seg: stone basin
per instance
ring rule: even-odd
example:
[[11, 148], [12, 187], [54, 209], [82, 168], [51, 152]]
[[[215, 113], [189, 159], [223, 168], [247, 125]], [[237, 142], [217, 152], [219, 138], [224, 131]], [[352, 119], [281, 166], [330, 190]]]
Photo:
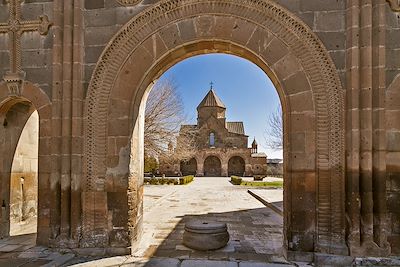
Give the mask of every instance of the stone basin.
[[192, 249], [205, 251], [208, 250], [216, 250], [222, 248], [226, 246], [229, 240], [229, 235], [226, 223], [215, 222], [205, 221], [191, 221], [185, 224], [185, 230], [183, 236], [183, 244], [188, 247]]

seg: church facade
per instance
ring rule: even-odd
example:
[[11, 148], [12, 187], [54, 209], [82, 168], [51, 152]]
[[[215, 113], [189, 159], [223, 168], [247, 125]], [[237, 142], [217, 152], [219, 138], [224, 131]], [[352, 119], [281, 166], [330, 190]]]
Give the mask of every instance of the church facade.
[[256, 140], [254, 140], [250, 149], [248, 146], [248, 137], [245, 133], [243, 122], [228, 122], [226, 119], [226, 107], [212, 88], [197, 107], [198, 116], [196, 125], [182, 125], [177, 141], [177, 150], [179, 150], [180, 142], [187, 142], [187, 136], [191, 136], [193, 143], [191, 157], [187, 158], [179, 158], [179, 151], [176, 150], [173, 157], [175, 162], [166, 161], [165, 158], [160, 158], [160, 172], [168, 176], [183, 175], [191, 175], [212, 177], [229, 176], [233, 175], [240, 176], [262, 176], [267, 174], [267, 155], [264, 153], [258, 153], [258, 146]]

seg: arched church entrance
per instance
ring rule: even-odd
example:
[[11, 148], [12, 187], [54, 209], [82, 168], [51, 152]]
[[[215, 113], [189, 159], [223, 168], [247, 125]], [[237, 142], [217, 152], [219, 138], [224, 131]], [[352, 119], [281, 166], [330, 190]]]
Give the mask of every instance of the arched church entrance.
[[193, 158], [188, 161], [181, 161], [180, 165], [180, 169], [181, 173], [183, 176], [190, 175], [196, 175], [197, 171], [197, 160], [194, 158]]
[[[22, 131], [15, 152], [11, 169], [10, 182], [10, 198], [9, 202], [10, 210], [10, 235], [21, 235], [25, 234], [36, 233], [37, 229], [38, 183], [38, 141], [39, 119], [37, 111], [35, 111], [30, 115]], [[30, 108], [27, 104], [26, 108]]]
[[215, 156], [209, 156], [205, 159], [204, 164], [204, 175], [207, 177], [220, 177], [221, 175], [221, 162], [219, 158]]
[[245, 162], [243, 158], [239, 156], [233, 156], [235, 157], [231, 157], [228, 162], [228, 176], [233, 176], [231, 175], [240, 176], [244, 176], [245, 170]]
[[[0, 181], [2, 190], [0, 195], [1, 213], [0, 236], [4, 237], [37, 233], [36, 244], [48, 245], [51, 214], [48, 213], [49, 209], [51, 191], [47, 188], [50, 169], [46, 166], [50, 166], [50, 157], [44, 149], [39, 149], [40, 145], [48, 144], [51, 128], [40, 121], [49, 123], [51, 114], [50, 102], [45, 93], [29, 82], [25, 82], [23, 90], [17, 95], [13, 94], [0, 97], [0, 153], [1, 157], [0, 168]], [[0, 83], [0, 92], [8, 92], [7, 85]]]
[[[339, 76], [327, 50], [306, 24], [273, 1], [240, 0], [174, 1], [165, 0], [154, 5], [140, 13], [123, 27], [106, 48], [94, 72], [87, 94], [85, 139], [83, 207], [82, 243], [106, 247], [135, 247], [141, 232], [142, 183], [144, 110], [146, 98], [155, 80], [170, 67], [188, 57], [208, 53], [225, 53], [240, 56], [258, 65], [271, 78], [280, 96], [284, 117], [284, 157], [291, 163], [284, 166], [285, 187], [284, 212], [284, 248], [293, 253], [297, 251], [347, 254], [348, 250], [345, 241], [344, 176], [344, 100]], [[109, 181], [124, 181], [126, 187], [105, 183]], [[120, 203], [117, 207], [107, 200], [111, 197]], [[121, 213], [122, 208], [128, 212]]]

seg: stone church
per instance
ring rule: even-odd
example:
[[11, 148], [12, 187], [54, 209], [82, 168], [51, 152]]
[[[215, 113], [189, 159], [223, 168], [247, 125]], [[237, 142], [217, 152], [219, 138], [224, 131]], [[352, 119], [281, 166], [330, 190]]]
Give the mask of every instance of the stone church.
[[[71, 248], [80, 253], [125, 254], [135, 250], [142, 236], [143, 214], [143, 139], [145, 101], [149, 91], [160, 76], [173, 65], [192, 56], [213, 53], [225, 53], [238, 56], [253, 62], [269, 76], [281, 99], [284, 122], [284, 184], [283, 249], [288, 259], [323, 259], [326, 254], [352, 257], [400, 255], [400, 0], [99, 0], [2, 0], [0, 4], [0, 192], [1, 216], [0, 230], [2, 236], [10, 235], [10, 221], [17, 218], [14, 207], [37, 207], [22, 212], [22, 216], [37, 216], [37, 244], [60, 249]], [[38, 115], [37, 162], [33, 157], [31, 166], [38, 172], [32, 175], [32, 168], [12, 168], [19, 138], [28, 120], [36, 110]], [[11, 194], [14, 189], [31, 201], [13, 206]], [[37, 186], [37, 190], [28, 190], [28, 185]], [[37, 191], [37, 198], [29, 196], [33, 191]], [[227, 141], [215, 136], [215, 142]], [[37, 177], [37, 183], [27, 181]]]
[[226, 107], [211, 87], [210, 91], [206, 95], [197, 108], [198, 116], [196, 125], [182, 125], [177, 141], [179, 146], [179, 142], [187, 142], [188, 138], [185, 138], [183, 135], [193, 136], [193, 157], [184, 160], [180, 160], [178, 155], [171, 158], [179, 158], [175, 164], [167, 164], [161, 157], [160, 164], [160, 172], [169, 176], [184, 175], [191, 175], [212, 177], [229, 176], [253, 176], [255, 175], [266, 176], [267, 170], [267, 155], [264, 153], [258, 153], [258, 145], [255, 138], [250, 149], [248, 146], [248, 137], [245, 133], [243, 122], [230, 122], [226, 121]]

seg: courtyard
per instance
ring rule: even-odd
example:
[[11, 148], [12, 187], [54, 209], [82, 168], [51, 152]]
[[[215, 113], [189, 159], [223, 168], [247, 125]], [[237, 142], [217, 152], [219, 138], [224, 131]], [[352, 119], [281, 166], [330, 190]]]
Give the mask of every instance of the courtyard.
[[[143, 235], [135, 253], [130, 257], [117, 257], [99, 260], [95, 257], [76, 257], [71, 253], [58, 254], [41, 247], [34, 247], [35, 234], [23, 235], [28, 229], [22, 228], [14, 236], [2, 241], [0, 245], [0, 266], [26, 266], [41, 266], [46, 264], [60, 266], [78, 265], [89, 266], [116, 266], [124, 264], [152, 264], [156, 261], [156, 266], [170, 266], [177, 262], [189, 261], [218, 264], [222, 262], [236, 264], [243, 262], [266, 262], [282, 264], [289, 264], [285, 259], [282, 253], [282, 241], [283, 218], [281, 214], [266, 206], [250, 194], [248, 189], [279, 209], [282, 209], [283, 190], [276, 188], [267, 189], [251, 188], [231, 184], [228, 177], [197, 177], [194, 181], [187, 185], [145, 185], [144, 190], [144, 204]], [[192, 250], [182, 245], [182, 239], [184, 228], [184, 224], [191, 220], [214, 221], [227, 223], [230, 239], [228, 245], [220, 250], [203, 252]], [[275, 180], [278, 178], [268, 178], [264, 180]]]
[[[211, 178], [197, 177], [192, 183], [182, 186], [144, 186], [144, 232], [139, 245], [139, 249], [134, 255], [138, 257], [148, 257], [152, 256], [163, 257], [173, 257], [181, 259], [188, 259], [193, 258], [225, 260], [229, 259], [248, 260], [256, 260], [269, 262], [273, 259], [282, 259], [282, 239], [283, 217], [279, 214], [264, 205], [247, 192], [248, 188], [241, 186], [235, 186], [230, 183], [228, 177], [215, 177]], [[216, 252], [205, 252], [193, 251], [181, 245], [184, 228], [184, 224], [191, 220], [217, 221], [227, 223], [230, 239], [228, 246]], [[271, 195], [269, 200], [280, 205], [283, 199], [282, 189], [265, 189], [265, 195]]]

